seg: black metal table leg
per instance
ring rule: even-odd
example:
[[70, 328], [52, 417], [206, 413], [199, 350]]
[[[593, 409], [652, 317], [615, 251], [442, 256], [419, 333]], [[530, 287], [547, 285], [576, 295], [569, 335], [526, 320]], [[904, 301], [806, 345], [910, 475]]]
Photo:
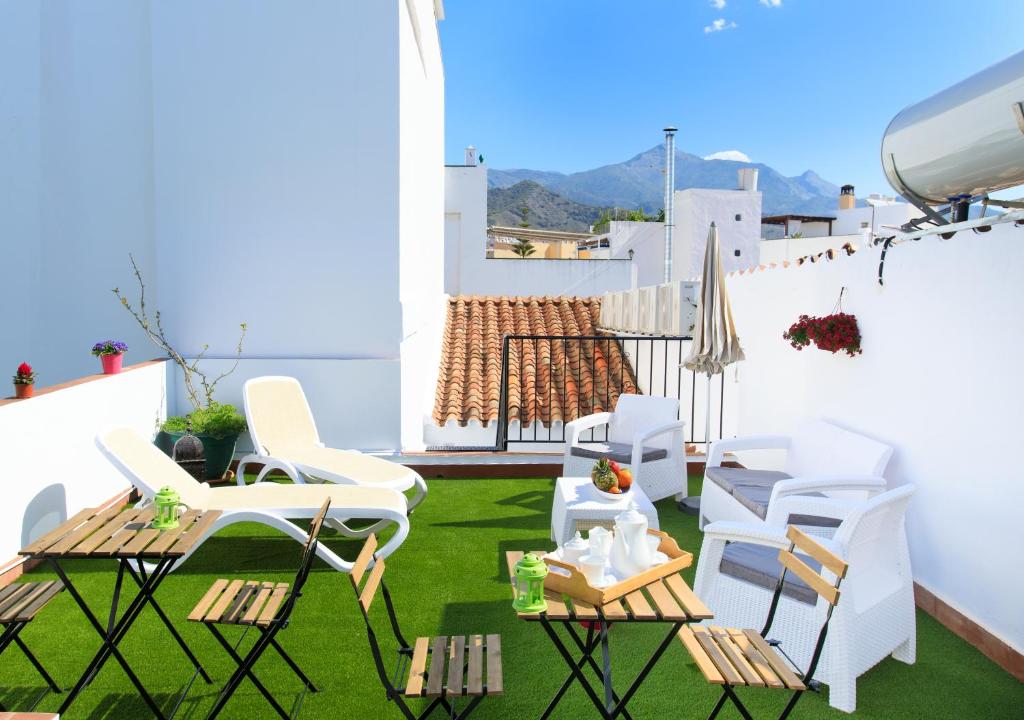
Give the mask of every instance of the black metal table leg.
[[605, 720], [610, 720], [610, 714], [584, 674], [581, 667], [575, 661], [551, 624], [545, 617], [541, 617], [540, 622], [563, 659], [570, 668], [573, 675], [583, 688], [589, 698]]
[[602, 620], [599, 624], [599, 631], [600, 643], [602, 651], [602, 676], [604, 691], [605, 707], [610, 712], [614, 706], [612, 685], [610, 652], [608, 640], [608, 625]]
[[[157, 602], [151, 591], [146, 598], [146, 602], [152, 607], [200, 675], [207, 684], [212, 684], [212, 679], [171, 622]], [[122, 564], [126, 567], [129, 573], [138, 586], [141, 592], [144, 585], [146, 573], [139, 559], [140, 572], [136, 573], [127, 560], [121, 560]], [[167, 573], [172, 569], [169, 567]]]
[[637, 676], [619, 701], [611, 710], [609, 717], [614, 718], [625, 712], [626, 705], [639, 688], [670, 644], [684, 623], [676, 622]]
[[[587, 638], [585, 644], [580, 640], [575, 632], [571, 627], [567, 625], [570, 635], [573, 637], [583, 654], [576, 664], [580, 668], [591, 659], [591, 654], [596, 647], [596, 644], [593, 639], [593, 624], [588, 627]], [[540, 720], [547, 720], [571, 685], [575, 679], [575, 674], [571, 671], [542, 714]]]
[[[116, 645], [123, 633], [118, 632], [138, 615], [137, 609], [141, 609], [143, 602], [138, 596], [129, 605], [120, 621], [109, 631], [100, 623], [67, 575], [56, 558], [50, 558], [51, 563], [67, 590], [101, 638], [103, 643], [85, 671], [59, 708], [58, 714], [65, 715], [68, 709], [91, 679], [94, 673], [98, 672], [109, 656], [113, 655], [137, 691], [154, 715], [161, 720], [165, 720], [165, 716], [132, 669]], [[155, 573], [150, 577], [150, 582], [160, 577]], [[113, 603], [119, 602], [116, 595]]]

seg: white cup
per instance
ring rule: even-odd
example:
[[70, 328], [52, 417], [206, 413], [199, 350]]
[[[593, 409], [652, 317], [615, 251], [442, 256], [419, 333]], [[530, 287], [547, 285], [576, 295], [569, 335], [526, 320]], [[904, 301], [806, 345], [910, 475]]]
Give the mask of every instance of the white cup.
[[579, 560], [579, 566], [582, 572], [591, 586], [597, 587], [603, 583], [605, 575], [605, 559], [599, 556], [589, 554], [582, 556]]
[[574, 565], [578, 565], [581, 557], [587, 552], [586, 548], [581, 548], [573, 547], [568, 544], [562, 547], [562, 558], [564, 562]]
[[657, 552], [661, 542], [661, 537], [648, 534], [646, 537], [649, 547], [652, 556]]

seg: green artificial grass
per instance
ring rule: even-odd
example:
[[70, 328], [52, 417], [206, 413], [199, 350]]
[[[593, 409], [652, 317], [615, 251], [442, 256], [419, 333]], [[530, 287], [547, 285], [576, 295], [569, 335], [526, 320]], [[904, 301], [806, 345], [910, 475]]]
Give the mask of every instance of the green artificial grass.
[[[506, 550], [548, 548], [553, 480], [431, 480], [429, 496], [413, 515], [411, 536], [389, 561], [385, 578], [393, 594], [406, 637], [442, 634], [497, 633], [502, 634], [506, 695], [484, 699], [474, 718], [537, 718], [567, 672], [539, 624], [518, 621], [510, 606], [510, 591], [503, 555]], [[859, 679], [857, 717], [896, 720], [903, 718], [1024, 718], [1024, 686], [928, 616], [918, 612], [918, 663], [909, 667], [889, 658]], [[401, 718], [399, 711], [388, 703], [373, 667], [364, 629], [348, 579], [318, 561], [290, 623], [278, 638], [322, 690], [304, 696], [301, 718]], [[301, 546], [260, 525], [237, 525], [208, 540], [198, 553], [166, 580], [157, 597], [215, 679], [214, 686], [196, 682], [178, 717], [203, 718], [234, 666], [206, 630], [184, 618], [216, 577], [291, 581]], [[674, 642], [629, 706], [634, 718], [705, 718], [720, 692], [705, 682], [680, 645]], [[63, 687], [72, 685], [98, 646], [98, 639], [67, 593], [61, 594], [22, 634]], [[191, 675], [190, 665], [148, 608], [120, 647], [166, 710]], [[147, 709], [112, 659], [64, 718], [147, 718]], [[611, 630], [613, 666], [621, 685], [628, 683], [666, 630], [659, 626], [618, 626]], [[41, 692], [42, 682], [13, 646], [0, 659], [0, 704], [22, 710]], [[115, 574], [110, 567], [91, 562], [68, 562], [68, 571], [99, 617], [106, 617]], [[257, 666], [257, 674], [286, 707], [298, 699], [301, 684], [271, 650]], [[695, 518], [679, 513], [670, 499], [657, 504], [663, 529], [696, 554], [701, 546]], [[247, 681], [227, 706], [224, 718], [273, 717], [271, 709]], [[776, 717], [789, 696], [786, 692], [750, 689], [739, 692], [756, 717]], [[575, 686], [566, 696], [554, 717], [581, 718], [597, 716], [582, 690]], [[825, 697], [808, 693], [796, 708], [795, 718], [842, 718], [846, 715], [829, 707]], [[361, 545], [325, 529], [324, 542], [352, 559]], [[373, 606], [379, 637], [390, 640], [382, 602]], [[48, 694], [36, 709], [56, 710], [62, 697]], [[44, 579], [50, 574], [42, 568], [30, 574], [31, 579]], [[719, 717], [739, 717], [730, 706]], [[683, 573], [691, 583], [695, 567]]]

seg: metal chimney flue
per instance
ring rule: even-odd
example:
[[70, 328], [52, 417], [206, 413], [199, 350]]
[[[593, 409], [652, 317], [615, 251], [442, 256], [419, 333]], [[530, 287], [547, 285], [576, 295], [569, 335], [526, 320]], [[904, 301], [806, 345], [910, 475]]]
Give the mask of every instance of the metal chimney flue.
[[465, 147], [464, 165], [469, 166], [477, 166], [477, 153], [476, 148], [472, 145]]
[[674, 188], [675, 160], [674, 137], [677, 128], [669, 126], [664, 128], [666, 149], [665, 172], [665, 193], [664, 206], [665, 212], [664, 225], [665, 237], [664, 260], [664, 284], [672, 281], [674, 217]]

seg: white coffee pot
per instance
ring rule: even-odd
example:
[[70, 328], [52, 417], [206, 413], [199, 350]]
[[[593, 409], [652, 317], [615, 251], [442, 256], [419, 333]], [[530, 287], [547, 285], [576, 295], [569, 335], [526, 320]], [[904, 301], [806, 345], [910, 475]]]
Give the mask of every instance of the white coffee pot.
[[648, 520], [639, 510], [635, 502], [630, 504], [629, 508], [615, 518], [615, 526], [610, 558], [613, 569], [621, 576], [628, 577], [648, 569], [654, 563], [650, 544], [647, 540]]

